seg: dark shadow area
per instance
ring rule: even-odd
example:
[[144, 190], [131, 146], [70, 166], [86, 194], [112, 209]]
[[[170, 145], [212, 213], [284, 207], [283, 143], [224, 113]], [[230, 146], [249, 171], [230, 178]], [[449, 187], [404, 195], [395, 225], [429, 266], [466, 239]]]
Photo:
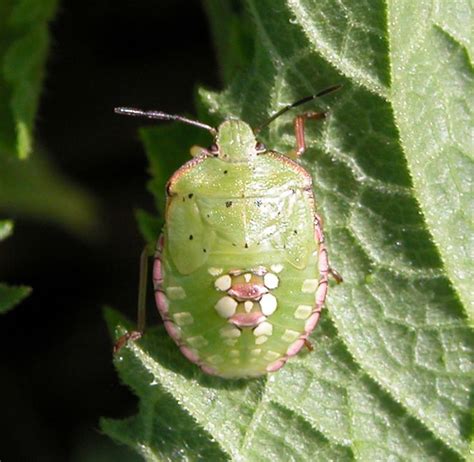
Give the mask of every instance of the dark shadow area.
[[[101, 208], [101, 234], [94, 240], [81, 240], [51, 225], [16, 216], [15, 234], [0, 248], [1, 280], [14, 284], [27, 284], [33, 286], [33, 294], [18, 307], [0, 319], [0, 389], [3, 427], [0, 446], [0, 459], [5, 462], [28, 461], [42, 462], [85, 461], [96, 443], [103, 455], [109, 439], [99, 433], [98, 422], [100, 416], [125, 417], [136, 412], [136, 401], [128, 389], [120, 384], [112, 364], [111, 344], [101, 309], [107, 304], [135, 319], [139, 257], [143, 244], [134, 217], [134, 209], [143, 208], [154, 213], [152, 196], [146, 191], [147, 163], [137, 132], [138, 127], [149, 123], [115, 115], [112, 108], [123, 105], [159, 109], [174, 113], [193, 113], [194, 88], [199, 84], [218, 89], [218, 73], [206, 18], [199, 1], [179, 0], [129, 2], [100, 0], [89, 4], [72, 0], [63, 0], [53, 25], [50, 55], [38, 118], [36, 139], [59, 169], [96, 198]], [[151, 324], [160, 322], [150, 299], [149, 320]]]

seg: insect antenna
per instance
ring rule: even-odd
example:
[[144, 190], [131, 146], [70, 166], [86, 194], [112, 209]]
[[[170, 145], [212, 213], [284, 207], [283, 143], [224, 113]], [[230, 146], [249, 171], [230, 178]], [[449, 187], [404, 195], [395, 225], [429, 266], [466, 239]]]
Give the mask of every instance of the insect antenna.
[[274, 114], [261, 125], [254, 129], [254, 133], [258, 133], [264, 128], [277, 118], [291, 109], [301, 105], [307, 102], [312, 100], [326, 95], [335, 91], [339, 90], [342, 86], [341, 84], [337, 84], [327, 88], [321, 91], [316, 94], [305, 97], [293, 103], [286, 106]]
[[144, 111], [139, 109], [126, 107], [118, 107], [114, 109], [114, 113], [125, 115], [139, 117], [143, 117], [151, 119], [166, 120], [178, 121], [205, 129], [211, 132], [211, 134], [215, 136], [217, 133], [216, 129], [204, 123], [183, 117], [184, 116], [170, 114], [159, 111]]

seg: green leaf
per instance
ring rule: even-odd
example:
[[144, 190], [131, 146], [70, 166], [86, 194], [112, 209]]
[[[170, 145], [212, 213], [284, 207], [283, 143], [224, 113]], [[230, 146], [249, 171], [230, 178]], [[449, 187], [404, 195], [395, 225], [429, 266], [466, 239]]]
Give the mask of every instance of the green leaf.
[[0, 313], [5, 313], [13, 308], [31, 293], [31, 288], [26, 286], [11, 286], [1, 283], [0, 284]]
[[[206, 376], [184, 358], [162, 328], [150, 330], [140, 344], [133, 344], [116, 358], [116, 365], [122, 378], [141, 399], [139, 416], [125, 421], [104, 420], [102, 427], [110, 436], [133, 447], [150, 461], [158, 454], [164, 460], [174, 460], [163, 427], [173, 428], [174, 439], [185, 428], [181, 443], [185, 448], [193, 441], [198, 440], [200, 449], [212, 439], [223, 449], [220, 459], [245, 460], [351, 460], [356, 456], [362, 460], [371, 460], [370, 455], [378, 454], [381, 460], [389, 460], [391, 456], [402, 459], [419, 456], [419, 460], [438, 453], [441, 461], [453, 455], [439, 443], [414, 419], [404, 415], [403, 409], [384, 394], [355, 364], [342, 343], [337, 339], [335, 329], [327, 319], [317, 340], [315, 352], [289, 364], [281, 373], [266, 380], [233, 382]], [[132, 326], [115, 312], [109, 311], [107, 316], [110, 329], [117, 325], [119, 335]], [[190, 424], [184, 409], [195, 419], [197, 426]], [[195, 452], [189, 460], [211, 460], [199, 458]], [[175, 410], [178, 402], [183, 410]]]
[[38, 151], [27, 161], [23, 161], [16, 158], [0, 158], [0, 212], [14, 216], [24, 216], [54, 223], [64, 227], [71, 233], [89, 237], [98, 231], [98, 214], [97, 205], [91, 196], [79, 187], [75, 185], [55, 168], [47, 159], [44, 153]]
[[14, 224], [13, 226], [13, 221], [9, 220], [0, 220], [0, 241], [1, 241], [11, 236], [13, 232]]
[[157, 237], [160, 233], [163, 225], [163, 221], [150, 213], [140, 209], [135, 212], [135, 215], [140, 231], [151, 248], [155, 246], [157, 241]]
[[[331, 289], [324, 318], [313, 334], [314, 353], [299, 355], [279, 372], [259, 381], [227, 381], [205, 376], [183, 358], [162, 329], [148, 331], [142, 340], [127, 347], [115, 362], [123, 380], [132, 385], [140, 400], [141, 417], [149, 401], [150, 383], [154, 383], [196, 423], [189, 431], [216, 443], [230, 460], [407, 460], [434, 461], [467, 459], [471, 422], [470, 394], [473, 384], [473, 335], [466, 315], [470, 300], [461, 278], [473, 268], [469, 261], [467, 193], [472, 181], [469, 156], [461, 153], [464, 163], [453, 160], [470, 138], [460, 85], [472, 78], [464, 49], [469, 36], [455, 20], [463, 9], [456, 0], [442, 10], [434, 8], [420, 29], [417, 18], [424, 18], [424, 3], [374, 1], [370, 3], [305, 0], [247, 0], [255, 36], [253, 63], [221, 94], [200, 90], [201, 106], [206, 106], [213, 122], [229, 116], [239, 117], [256, 126], [285, 105], [338, 82], [345, 86], [339, 93], [305, 106], [303, 110], [328, 109], [331, 116], [322, 124], [307, 123], [307, 151], [302, 162], [313, 175], [318, 211], [323, 217], [332, 264], [344, 275], [344, 283]], [[180, 161], [199, 135], [197, 129], [187, 137], [183, 128], [165, 127], [175, 140], [164, 139], [164, 129], [160, 128], [153, 143], [146, 143], [154, 177], [151, 190], [162, 205], [163, 187], [171, 168], [168, 152], [177, 154], [173, 161]], [[295, 145], [290, 112], [274, 121], [261, 135], [266, 145], [285, 153]], [[449, 174], [433, 173], [433, 160], [441, 153], [429, 158], [423, 142], [429, 136], [433, 146], [442, 142], [450, 163]], [[114, 436], [134, 447], [151, 432], [147, 425], [139, 435], [122, 426]], [[455, 100], [445, 104], [446, 82], [452, 74], [456, 81]], [[421, 69], [404, 61], [408, 49], [420, 63]], [[153, 449], [167, 455], [166, 441], [153, 441]], [[226, 20], [210, 11], [215, 30]], [[437, 102], [431, 96], [438, 83], [443, 102]], [[424, 86], [414, 77], [418, 70], [430, 81]], [[124, 320], [109, 318], [110, 326], [124, 326]], [[423, 117], [414, 118], [414, 126], [407, 126], [417, 109]], [[451, 234], [439, 241], [439, 232]], [[136, 380], [127, 373], [134, 368]], [[444, 119], [436, 110], [443, 107]]]
[[251, 62], [253, 51], [253, 41], [251, 24], [246, 15], [243, 6], [237, 2], [233, 2], [217, 0], [204, 0], [203, 4], [208, 15], [211, 19], [210, 25], [218, 60], [221, 64], [219, 69], [223, 82], [227, 83], [231, 82], [237, 72], [241, 72], [249, 66]]
[[44, 68], [48, 47], [48, 24], [54, 15], [57, 4], [56, 0], [13, 0], [0, 2], [0, 156], [17, 156], [22, 159], [27, 157], [32, 152], [34, 123], [44, 72]]
[[413, 2], [392, 0], [389, 4], [388, 15], [392, 68], [398, 71], [393, 72], [392, 103], [401, 141], [413, 180], [413, 187], [429, 228], [443, 261], [446, 274], [465, 307], [470, 310], [471, 321], [474, 320], [474, 292], [471, 287], [474, 276], [474, 266], [471, 259], [474, 254], [474, 203], [472, 199], [474, 171], [474, 156], [472, 140], [472, 109], [473, 71], [468, 40], [472, 22], [467, 1], [441, 2], [435, 10], [430, 1]]
[[[180, 408], [174, 398], [163, 389], [147, 368], [143, 368], [143, 363], [132, 356], [129, 351], [124, 351], [125, 359], [121, 357], [116, 358], [116, 364], [123, 381], [130, 385], [135, 393], [141, 397], [146, 396], [146, 399], [141, 399], [139, 412], [137, 416], [120, 421], [107, 419], [102, 419], [101, 424], [102, 429], [114, 439], [133, 448], [148, 461], [206, 460], [219, 461], [227, 459], [216, 443], [210, 441], [209, 436], [195, 426], [195, 422], [185, 411]], [[177, 357], [176, 352], [170, 346], [165, 336], [161, 335], [154, 347], [160, 348], [163, 344], [166, 348], [163, 352], [164, 357]], [[117, 313], [109, 309], [105, 313], [111, 331], [116, 326], [125, 322]], [[133, 327], [127, 323], [127, 328]]]
[[[10, 286], [0, 282], [0, 314], [5, 313], [13, 308], [31, 293], [31, 288], [26, 286]], [[0, 241], [2, 241], [10, 236], [13, 232], [13, 222], [10, 220], [0, 220]]]

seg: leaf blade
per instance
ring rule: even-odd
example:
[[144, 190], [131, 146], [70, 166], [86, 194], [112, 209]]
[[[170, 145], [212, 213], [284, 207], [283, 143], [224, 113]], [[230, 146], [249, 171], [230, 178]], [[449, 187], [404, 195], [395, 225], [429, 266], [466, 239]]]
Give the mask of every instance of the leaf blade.
[[39, 96], [44, 74], [44, 67], [49, 43], [48, 32], [48, 24], [54, 15], [57, 5], [57, 0], [48, 0], [41, 2], [37, 2], [30, 0], [16, 0], [12, 2], [5, 2], [0, 8], [0, 62], [3, 71], [0, 75], [0, 155], [10, 157], [15, 155], [21, 159], [27, 158], [33, 149], [33, 138], [34, 120], [38, 104]]
[[94, 198], [81, 188], [73, 183], [54, 167], [43, 152], [37, 150], [34, 156], [26, 161], [15, 158], [0, 158], [0, 211], [16, 217], [25, 216], [48, 221], [62, 226], [72, 233], [84, 236], [94, 236], [99, 230], [98, 207]]
[[[31, 293], [31, 288], [27, 286], [12, 286], [4, 283], [0, 283], [0, 314], [6, 313], [12, 309]], [[0, 241], [3, 241], [12, 235], [14, 227], [13, 221], [9, 220], [0, 220]]]
[[[450, 279], [465, 307], [471, 309], [467, 312], [473, 322], [474, 318], [474, 296], [471, 289], [471, 282], [474, 277], [474, 269], [469, 257], [474, 251], [474, 210], [470, 198], [473, 189], [474, 163], [470, 133], [472, 114], [469, 108], [469, 97], [472, 93], [473, 73], [472, 64], [468, 56], [469, 50], [467, 37], [463, 37], [467, 30], [454, 26], [455, 18], [470, 17], [468, 5], [461, 1], [454, 1], [444, 5], [440, 2], [434, 9], [430, 2], [423, 1], [412, 5], [406, 2], [388, 2], [393, 82], [392, 100], [397, 124], [419, 202]], [[412, 28], [415, 17], [417, 28], [416, 36], [407, 33]], [[412, 10], [409, 14], [404, 13], [407, 9]]]
[[11, 286], [0, 282], [0, 314], [4, 314], [12, 309], [31, 293], [31, 288], [27, 286]]

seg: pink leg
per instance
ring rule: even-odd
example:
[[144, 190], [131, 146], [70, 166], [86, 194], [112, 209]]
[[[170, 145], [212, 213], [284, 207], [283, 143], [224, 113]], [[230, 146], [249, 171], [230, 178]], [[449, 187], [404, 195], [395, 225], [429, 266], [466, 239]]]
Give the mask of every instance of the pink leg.
[[269, 365], [267, 366], [266, 371], [269, 372], [274, 372], [280, 369], [285, 364], [286, 360], [286, 358], [282, 358], [282, 359], [277, 360]]
[[306, 339], [304, 341], [305, 348], [306, 347], [310, 352], [314, 350], [314, 349], [310, 341]]
[[308, 341], [305, 339], [300, 338], [294, 342], [288, 348], [286, 354], [287, 357], [291, 357], [296, 355], [306, 343]]
[[314, 120], [323, 119], [326, 117], [327, 113], [323, 112], [306, 112], [295, 117], [294, 121], [294, 125], [296, 142], [296, 156], [299, 157], [304, 153], [306, 148], [304, 128], [306, 120], [310, 119]]
[[320, 316], [320, 311], [314, 311], [311, 315], [307, 320], [305, 324], [305, 331], [308, 335], [313, 331], [319, 320]]

